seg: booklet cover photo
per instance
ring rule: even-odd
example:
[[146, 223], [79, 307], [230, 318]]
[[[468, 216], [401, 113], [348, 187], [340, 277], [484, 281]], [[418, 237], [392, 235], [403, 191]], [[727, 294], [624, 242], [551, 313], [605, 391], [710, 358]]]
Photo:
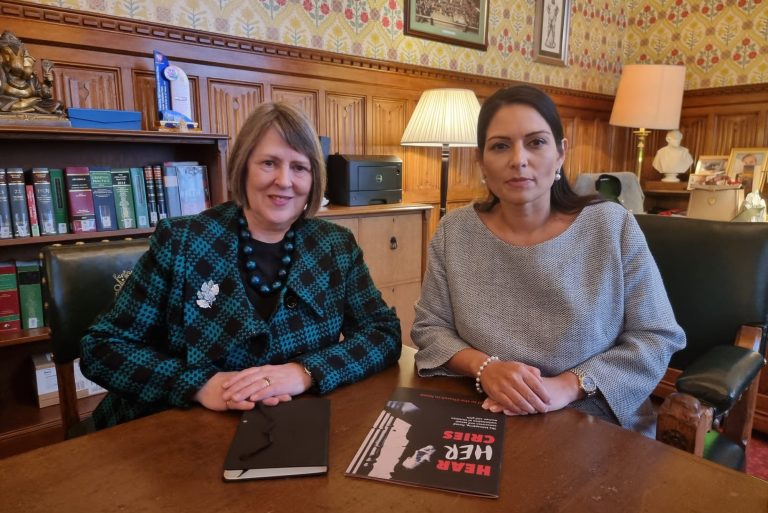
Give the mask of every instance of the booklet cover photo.
[[397, 388], [376, 420], [346, 471], [349, 476], [373, 479], [408, 485], [435, 488], [488, 497], [498, 497], [501, 466], [503, 451], [504, 416], [481, 409], [482, 399], [429, 390]]

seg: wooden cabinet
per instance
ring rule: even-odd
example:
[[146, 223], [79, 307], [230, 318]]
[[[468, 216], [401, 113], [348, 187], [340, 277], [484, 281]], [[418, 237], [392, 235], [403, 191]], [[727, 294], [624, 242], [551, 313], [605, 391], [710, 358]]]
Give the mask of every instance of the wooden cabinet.
[[690, 191], [687, 188], [687, 181], [676, 182], [646, 181], [644, 185], [643, 191], [645, 195], [645, 210], [649, 213], [657, 213], [666, 210], [674, 209], [687, 210], [690, 195]]
[[[0, 127], [0, 167], [20, 167], [27, 169], [34, 167], [96, 166], [124, 167], [140, 166], [168, 161], [198, 161], [208, 166], [211, 201], [216, 205], [227, 199], [226, 178], [224, 174], [224, 157], [229, 136], [197, 133], [169, 133], [138, 131], [111, 131], [34, 127]], [[58, 405], [38, 409], [36, 402], [31, 355], [50, 351], [48, 328], [0, 333], [0, 457], [24, 451], [63, 439]], [[140, 236], [148, 236], [154, 229], [132, 229], [106, 232], [95, 232], [0, 240], [0, 260], [37, 259], [41, 248], [52, 243], [70, 243]], [[83, 415], [89, 415], [102, 397], [80, 399], [80, 410]]]
[[426, 242], [428, 237], [426, 228], [432, 207], [425, 205], [396, 204], [364, 207], [349, 207], [331, 206], [321, 210], [318, 215], [350, 229], [361, 247], [372, 277], [387, 304], [395, 309], [401, 323], [403, 344], [412, 346], [410, 332], [414, 317], [413, 305], [419, 297], [424, 267]]

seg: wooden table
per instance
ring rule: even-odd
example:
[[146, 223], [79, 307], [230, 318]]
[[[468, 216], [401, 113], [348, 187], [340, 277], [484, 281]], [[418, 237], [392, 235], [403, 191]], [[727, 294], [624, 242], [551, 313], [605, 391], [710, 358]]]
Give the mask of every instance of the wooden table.
[[768, 511], [768, 483], [719, 466], [570, 409], [543, 415], [507, 419], [500, 499], [478, 498], [440, 491], [415, 488], [343, 476], [345, 470], [395, 385], [475, 393], [469, 380], [441, 378], [420, 379], [413, 376], [413, 351], [405, 348], [399, 365], [363, 382], [331, 393], [332, 409], [329, 473], [321, 476], [227, 483], [221, 480], [223, 460], [240, 415], [233, 413], [217, 413], [198, 408], [187, 411], [171, 410], [83, 437], [0, 460], [0, 512], [199, 512], [392, 512], [606, 512], [669, 512], [678, 511], [732, 513]]

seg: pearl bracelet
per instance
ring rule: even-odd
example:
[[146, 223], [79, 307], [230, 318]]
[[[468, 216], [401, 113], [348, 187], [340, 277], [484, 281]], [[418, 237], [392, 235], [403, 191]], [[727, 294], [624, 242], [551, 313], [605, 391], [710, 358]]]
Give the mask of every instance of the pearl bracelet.
[[483, 394], [484, 392], [481, 386], [481, 377], [482, 373], [487, 366], [489, 364], [494, 361], [499, 361], [499, 357], [495, 356], [490, 356], [482, 363], [478, 370], [476, 374], [475, 385], [476, 390], [479, 394]]

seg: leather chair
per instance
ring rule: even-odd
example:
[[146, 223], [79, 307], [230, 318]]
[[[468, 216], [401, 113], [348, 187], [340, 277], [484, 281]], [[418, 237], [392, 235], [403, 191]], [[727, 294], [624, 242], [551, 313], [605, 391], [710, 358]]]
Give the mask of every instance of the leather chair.
[[80, 357], [80, 339], [97, 316], [108, 309], [139, 258], [148, 248], [148, 239], [109, 241], [62, 246], [56, 245], [42, 248], [43, 272], [43, 286], [58, 384], [61, 414], [65, 437], [75, 436], [82, 431], [81, 418], [78, 410], [73, 361]]
[[760, 369], [764, 364], [766, 333], [768, 322], [768, 223], [733, 223], [664, 216], [640, 215], [636, 217], [658, 266], [677, 320], [686, 333], [688, 346], [673, 356], [667, 376], [676, 376], [675, 368], [682, 371], [675, 383], [676, 392], [669, 394], [659, 409], [656, 439], [733, 468], [744, 470], [756, 404]]

